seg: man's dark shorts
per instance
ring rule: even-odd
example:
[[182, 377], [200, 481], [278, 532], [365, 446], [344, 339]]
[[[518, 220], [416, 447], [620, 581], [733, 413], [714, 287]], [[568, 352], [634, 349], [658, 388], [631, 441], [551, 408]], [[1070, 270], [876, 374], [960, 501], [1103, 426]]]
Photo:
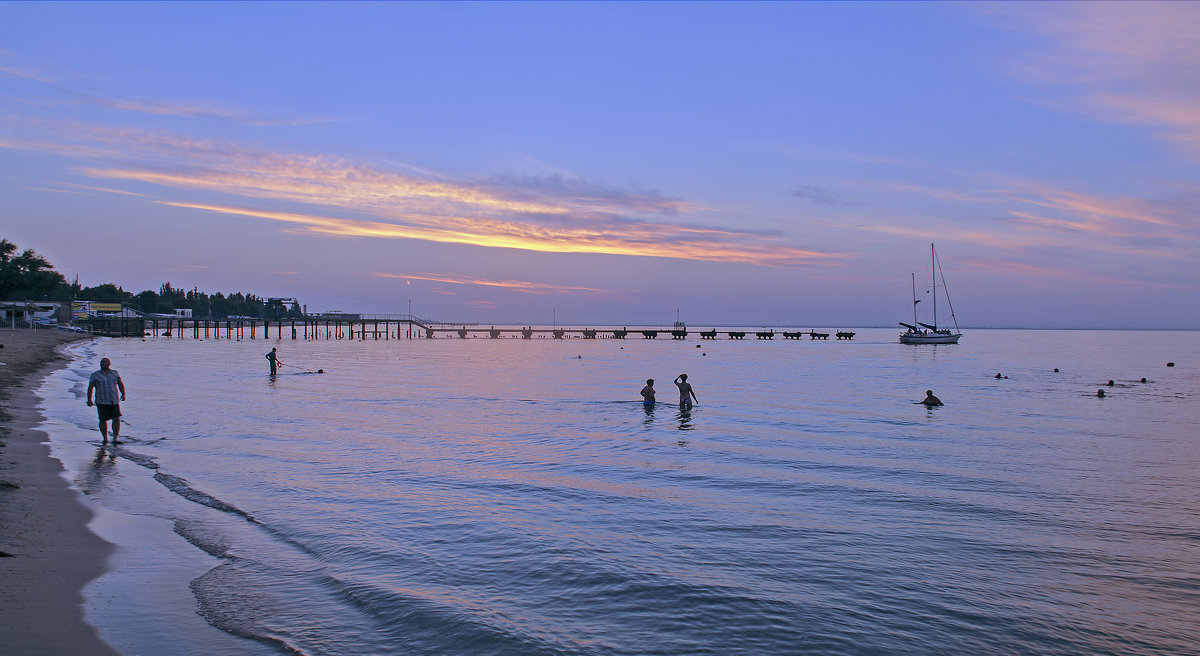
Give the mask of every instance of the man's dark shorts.
[[121, 415], [119, 404], [96, 404], [99, 421], [103, 422], [106, 421], [119, 418]]

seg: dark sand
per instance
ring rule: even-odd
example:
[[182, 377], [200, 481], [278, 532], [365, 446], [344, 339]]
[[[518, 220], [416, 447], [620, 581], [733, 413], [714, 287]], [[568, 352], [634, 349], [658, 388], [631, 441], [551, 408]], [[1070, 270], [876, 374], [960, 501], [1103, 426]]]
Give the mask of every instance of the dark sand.
[[68, 486], [61, 463], [51, 457], [46, 433], [34, 429], [41, 421], [33, 391], [47, 374], [67, 362], [56, 350], [61, 344], [87, 336], [60, 331], [42, 330], [0, 330], [0, 412], [0, 652], [13, 654], [114, 655], [118, 653], [100, 639], [95, 629], [84, 621], [82, 606], [84, 585], [104, 572], [112, 546], [89, 531], [86, 526], [92, 515], [80, 493]]

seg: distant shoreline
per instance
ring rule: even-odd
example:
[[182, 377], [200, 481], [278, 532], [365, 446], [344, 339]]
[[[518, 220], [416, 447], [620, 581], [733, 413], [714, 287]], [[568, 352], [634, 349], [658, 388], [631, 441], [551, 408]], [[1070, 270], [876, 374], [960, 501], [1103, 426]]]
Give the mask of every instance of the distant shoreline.
[[0, 585], [0, 645], [16, 654], [86, 654], [100, 656], [117, 654], [84, 619], [82, 588], [105, 572], [113, 546], [86, 528], [93, 515], [81, 496], [61, 475], [65, 468], [51, 455], [46, 432], [37, 429], [43, 420], [34, 391], [45, 377], [68, 362], [60, 351], [64, 344], [87, 336], [52, 330], [0, 329], [0, 363], [0, 392], [4, 413], [0, 417], [0, 516]]

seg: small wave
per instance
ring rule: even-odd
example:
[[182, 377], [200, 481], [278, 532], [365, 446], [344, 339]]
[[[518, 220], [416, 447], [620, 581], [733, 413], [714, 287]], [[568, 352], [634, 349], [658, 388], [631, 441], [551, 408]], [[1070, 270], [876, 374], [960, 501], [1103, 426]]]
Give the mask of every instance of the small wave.
[[183, 520], [176, 520], [174, 527], [174, 532], [182, 537], [190, 543], [212, 556], [219, 558], [228, 558], [229, 541], [221, 535], [210, 530], [206, 526], [199, 522]]
[[185, 479], [174, 475], [164, 473], [160, 471], [154, 475], [154, 479], [172, 491], [189, 500], [202, 505], [218, 510], [241, 516], [251, 522], [258, 523], [250, 514], [233, 505], [222, 501], [208, 494], [191, 487]]
[[233, 635], [273, 646], [284, 653], [296, 656], [306, 656], [305, 652], [292, 645], [255, 619], [258, 602], [249, 590], [240, 587], [234, 566], [227, 563], [214, 568], [191, 582], [190, 587], [197, 601], [197, 612], [211, 625]]
[[[128, 460], [148, 469], [157, 470], [161, 468], [155, 459], [129, 450], [120, 446], [109, 446], [107, 448], [110, 453]], [[121, 441], [129, 441], [127, 437]]]

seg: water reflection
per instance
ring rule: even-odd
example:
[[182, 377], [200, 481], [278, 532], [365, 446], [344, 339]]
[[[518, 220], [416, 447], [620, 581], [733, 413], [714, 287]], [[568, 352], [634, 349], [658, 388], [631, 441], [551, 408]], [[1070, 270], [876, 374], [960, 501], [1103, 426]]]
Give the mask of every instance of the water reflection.
[[654, 417], [654, 411], [657, 404], [643, 404], [645, 416], [643, 422], [643, 426], [647, 428], [651, 427], [653, 425]]
[[116, 473], [116, 464], [117, 456], [115, 451], [105, 446], [100, 446], [89, 464], [81, 469], [81, 474], [77, 483], [80, 489], [86, 494], [93, 494], [104, 489], [106, 479]]
[[693, 409], [689, 404], [685, 406], [681, 406], [676, 418], [679, 423], [678, 430], [684, 431], [693, 429], [692, 416]]

